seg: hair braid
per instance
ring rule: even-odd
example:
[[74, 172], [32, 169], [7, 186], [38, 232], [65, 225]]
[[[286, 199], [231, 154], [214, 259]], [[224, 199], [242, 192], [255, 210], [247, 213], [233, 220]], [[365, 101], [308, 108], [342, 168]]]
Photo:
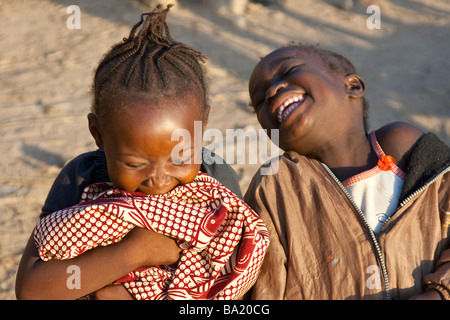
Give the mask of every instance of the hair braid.
[[147, 44], [145, 43], [142, 45], [140, 45], [140, 50], [137, 52], [138, 56], [134, 60], [130, 66], [128, 70], [124, 79], [125, 86], [126, 84], [127, 86], [130, 82], [130, 80], [135, 71], [138, 64], [139, 64], [140, 60], [144, 55]]
[[129, 92], [144, 92], [154, 95], [172, 95], [190, 92], [199, 92], [204, 105], [207, 106], [207, 87], [205, 73], [202, 65], [207, 59], [202, 53], [184, 44], [173, 39], [166, 21], [167, 15], [172, 5], [168, 5], [164, 10], [160, 4], [152, 11], [141, 15], [139, 22], [132, 27], [128, 37], [123, 38], [122, 42], [115, 45], [106, 53], [96, 70], [92, 90], [93, 98], [92, 111], [98, 115], [106, 112], [107, 106], [100, 105], [102, 94], [109, 89], [114, 92], [123, 87]]

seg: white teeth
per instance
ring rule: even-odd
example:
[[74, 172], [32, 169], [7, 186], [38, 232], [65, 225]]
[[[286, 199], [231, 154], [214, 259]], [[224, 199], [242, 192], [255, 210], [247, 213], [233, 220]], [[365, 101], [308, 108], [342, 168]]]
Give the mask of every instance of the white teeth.
[[[283, 120], [287, 118], [293, 110], [297, 108], [305, 99], [305, 94], [301, 94], [301, 95], [290, 97], [284, 101], [283, 102], [278, 108], [277, 111], [277, 119], [279, 123], [280, 124], [281, 124]], [[283, 111], [287, 108], [286, 112]]]

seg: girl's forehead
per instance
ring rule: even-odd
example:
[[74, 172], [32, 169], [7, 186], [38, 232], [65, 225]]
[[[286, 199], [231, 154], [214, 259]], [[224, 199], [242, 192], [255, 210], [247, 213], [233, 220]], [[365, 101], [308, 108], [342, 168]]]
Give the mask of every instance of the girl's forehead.
[[152, 112], [156, 111], [165, 112], [174, 112], [175, 108], [177, 113], [184, 112], [188, 113], [200, 108], [202, 101], [198, 95], [192, 93], [180, 94], [175, 93], [171, 94], [158, 94], [146, 92], [135, 92], [131, 91], [125, 92], [122, 91], [115, 96], [110, 95], [110, 96], [106, 98], [106, 103], [118, 109], [132, 110], [135, 112]]
[[307, 61], [310, 63], [316, 63], [320, 61], [320, 58], [314, 53], [303, 49], [298, 47], [286, 47], [275, 50], [262, 59], [259, 64], [263, 67], [276, 68], [278, 67], [287, 61], [293, 60], [296, 61], [302, 60], [303, 61]]
[[202, 120], [202, 107], [201, 100], [195, 96], [191, 94], [169, 97], [160, 97], [141, 95], [135, 95], [129, 94], [113, 99], [109, 99], [109, 104], [104, 103], [107, 108], [103, 116], [104, 122], [117, 121], [131, 126], [146, 125], [150, 122], [155, 126], [169, 119], [174, 123], [178, 123], [179, 126], [184, 126], [187, 119]]
[[319, 56], [312, 52], [307, 51], [297, 47], [284, 47], [276, 50], [263, 57], [255, 67], [250, 78], [250, 84], [251, 86], [256, 83], [265, 78], [277, 73], [281, 67], [288, 63], [301, 63], [314, 64], [318, 65], [319, 64], [324, 65], [323, 61]]

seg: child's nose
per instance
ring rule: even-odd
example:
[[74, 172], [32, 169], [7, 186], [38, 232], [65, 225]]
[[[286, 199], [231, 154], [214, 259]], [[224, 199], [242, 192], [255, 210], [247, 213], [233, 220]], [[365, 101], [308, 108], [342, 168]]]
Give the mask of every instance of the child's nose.
[[280, 90], [282, 90], [287, 87], [287, 83], [283, 81], [278, 81], [274, 83], [267, 89], [267, 90], [266, 94], [267, 98], [271, 98], [275, 96]]
[[168, 179], [168, 175], [162, 170], [156, 169], [150, 169], [147, 174], [144, 181], [142, 183], [143, 186], [150, 189], [152, 194], [159, 194], [164, 193], [171, 190], [166, 190], [170, 184], [170, 179]]

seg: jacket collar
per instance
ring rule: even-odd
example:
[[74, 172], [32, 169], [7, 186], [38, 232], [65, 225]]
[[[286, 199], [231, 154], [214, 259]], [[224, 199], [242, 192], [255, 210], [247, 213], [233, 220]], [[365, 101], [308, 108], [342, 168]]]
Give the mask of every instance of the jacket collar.
[[407, 167], [406, 176], [400, 197], [400, 202], [404, 200], [409, 195], [432, 180], [437, 176], [445, 169], [450, 166], [450, 148], [433, 133], [428, 133], [421, 138], [412, 152], [410, 158], [409, 163]]

